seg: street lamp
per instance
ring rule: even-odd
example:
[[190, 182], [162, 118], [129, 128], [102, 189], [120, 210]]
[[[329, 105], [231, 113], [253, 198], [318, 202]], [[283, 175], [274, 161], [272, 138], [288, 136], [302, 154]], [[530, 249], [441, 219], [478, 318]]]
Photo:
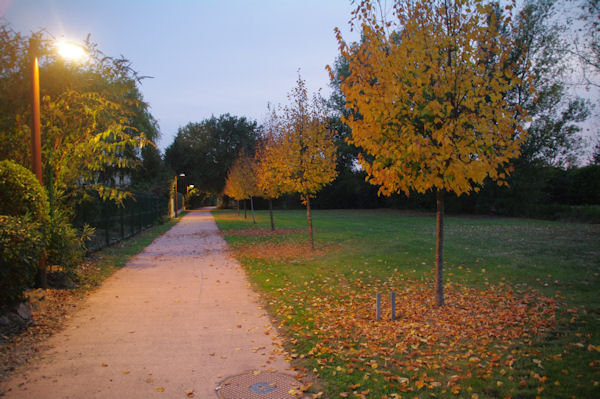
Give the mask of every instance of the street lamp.
[[[38, 49], [38, 39], [32, 37], [29, 41], [29, 49], [31, 60], [32, 105], [31, 134], [32, 172], [34, 172], [41, 186], [43, 187], [41, 153], [41, 133], [40, 110], [40, 93], [39, 70], [39, 62], [37, 53]], [[57, 50], [60, 55], [65, 58], [75, 60], [86, 58], [87, 54], [82, 47], [72, 42], [61, 41], [56, 44]], [[46, 256], [44, 252], [40, 259], [40, 264], [39, 283], [43, 288], [47, 288], [46, 271]], [[75, 50], [78, 46], [79, 50]]]
[[185, 177], [185, 174], [183, 173], [180, 174], [175, 176], [175, 217], [179, 216], [178, 215], [178, 176], [181, 177]]
[[[32, 170], [36, 175], [40, 184], [43, 185], [41, 155], [41, 133], [40, 110], [40, 93], [39, 70], [39, 62], [37, 53], [38, 49], [38, 39], [32, 37], [29, 42], [29, 48], [31, 60], [32, 98], [31, 142], [32, 162]], [[88, 55], [83, 47], [73, 42], [62, 40], [54, 44], [59, 55], [66, 59], [76, 61], [85, 59]]]

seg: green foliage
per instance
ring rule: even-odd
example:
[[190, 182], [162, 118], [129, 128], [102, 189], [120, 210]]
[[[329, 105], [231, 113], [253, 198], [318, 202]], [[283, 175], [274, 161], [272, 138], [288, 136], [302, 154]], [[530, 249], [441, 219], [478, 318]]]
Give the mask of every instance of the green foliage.
[[541, 205], [535, 208], [534, 215], [540, 218], [553, 220], [576, 221], [589, 223], [600, 224], [600, 206], [596, 205], [579, 206], [565, 205]]
[[[574, 33], [576, 37], [572, 41], [572, 48], [571, 52], [578, 57], [584, 82], [589, 87], [593, 86], [600, 88], [600, 0], [580, 0], [575, 2], [579, 8], [578, 13], [578, 21], [574, 24], [577, 29]], [[574, 6], [569, 2], [565, 2], [565, 8], [569, 9]]]
[[61, 210], [55, 210], [52, 214], [46, 227], [47, 247], [46, 245], [47, 256], [46, 265], [51, 266], [57, 265], [62, 267], [65, 272], [69, 273], [78, 265], [83, 261], [86, 253], [86, 242], [89, 241], [94, 232], [94, 229], [84, 224], [81, 234], [71, 225], [67, 214]]
[[[582, 146], [580, 134], [581, 128], [578, 123], [584, 121], [589, 115], [589, 103], [567, 92], [567, 71], [569, 61], [567, 41], [563, 38], [566, 30], [564, 25], [554, 22], [556, 17], [555, 2], [550, 0], [535, 1], [527, 0], [522, 6], [516, 18], [515, 24], [518, 28], [507, 34], [516, 45], [512, 48], [511, 58], [507, 62], [517, 64], [517, 76], [529, 75], [530, 79], [519, 82], [507, 96], [507, 100], [515, 106], [525, 109], [532, 122], [527, 126], [527, 139], [521, 149], [521, 161], [529, 163], [539, 163], [559, 166], [572, 165], [580, 153]], [[517, 62], [524, 59], [527, 62]]]
[[9, 160], [2, 160], [0, 163], [0, 215], [23, 216], [30, 213], [36, 221], [44, 221], [47, 217], [49, 209], [47, 197], [45, 192], [32, 172], [22, 166], [15, 163]]
[[89, 58], [86, 63], [77, 65], [66, 62], [55, 53], [52, 41], [46, 39], [46, 34], [39, 32], [26, 37], [14, 32], [7, 23], [0, 23], [0, 146], [0, 159], [11, 159], [24, 166], [30, 165], [30, 56], [33, 52], [39, 58], [40, 74], [42, 144], [42, 156], [44, 181], [51, 201], [77, 198], [76, 191], [94, 189], [104, 198], [121, 200], [128, 195], [123, 176], [131, 174], [140, 164], [140, 148], [151, 143], [159, 135], [157, 123], [150, 114], [138, 88], [140, 78], [126, 59], [104, 56], [89, 39], [86, 45]]
[[257, 122], [247, 120], [245, 117], [238, 117], [225, 114], [218, 117], [212, 117], [198, 123], [190, 123], [180, 128], [173, 142], [165, 151], [165, 162], [177, 173], [185, 172], [186, 176], [182, 186], [193, 183], [200, 191], [208, 191], [220, 195], [224, 189], [227, 173], [238, 153], [243, 150], [248, 154], [253, 154], [258, 137]]
[[38, 268], [40, 257], [44, 247], [44, 241], [41, 231], [40, 225], [29, 216], [10, 216], [0, 215], [0, 303], [5, 304], [21, 299], [23, 291], [32, 285]]
[[153, 146], [145, 146], [141, 151], [142, 161], [141, 165], [135, 169], [131, 175], [132, 181], [132, 191], [143, 192], [148, 192], [168, 198], [170, 184], [174, 174], [165, 164], [160, 153], [159, 149]]

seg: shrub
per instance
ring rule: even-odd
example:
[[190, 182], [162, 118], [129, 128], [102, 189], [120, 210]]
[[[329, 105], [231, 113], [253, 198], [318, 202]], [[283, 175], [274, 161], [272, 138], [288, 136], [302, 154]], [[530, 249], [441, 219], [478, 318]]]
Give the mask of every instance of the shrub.
[[64, 211], [58, 209], [53, 212], [46, 227], [47, 247], [47, 263], [49, 266], [58, 265], [62, 267], [64, 271], [68, 273], [83, 260], [86, 252], [86, 248], [85, 244], [93, 233], [93, 229], [84, 224], [81, 234], [70, 224], [69, 219]]
[[46, 220], [49, 208], [47, 197], [44, 189], [39, 183], [36, 177], [32, 172], [20, 165], [8, 160], [2, 160], [0, 163], [0, 215], [23, 216], [27, 214], [32, 214], [33, 220], [40, 221]]
[[600, 206], [596, 205], [575, 206], [567, 205], [541, 205], [536, 208], [536, 212], [533, 216], [545, 219], [582, 222], [600, 224]]
[[38, 268], [40, 256], [44, 248], [44, 242], [39, 223], [32, 220], [30, 216], [12, 216], [0, 215], [0, 303], [11, 303], [21, 299], [23, 291], [32, 285]]

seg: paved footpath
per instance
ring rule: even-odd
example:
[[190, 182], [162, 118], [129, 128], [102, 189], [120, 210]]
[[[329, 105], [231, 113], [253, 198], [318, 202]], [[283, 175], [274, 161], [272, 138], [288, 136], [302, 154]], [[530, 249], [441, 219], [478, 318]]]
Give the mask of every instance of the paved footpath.
[[280, 348], [276, 332], [258, 301], [258, 297], [250, 288], [244, 271], [230, 253], [225, 242], [220, 236], [212, 215], [206, 211], [196, 211], [188, 214], [174, 227], [155, 241], [110, 278], [95, 292], [86, 299], [82, 309], [71, 318], [64, 329], [49, 340], [49, 347], [33, 365], [16, 373], [12, 378], [0, 385], [0, 397], [3, 391], [6, 398], [154, 398], [217, 398], [215, 387], [227, 377], [255, 370], [291, 373]]

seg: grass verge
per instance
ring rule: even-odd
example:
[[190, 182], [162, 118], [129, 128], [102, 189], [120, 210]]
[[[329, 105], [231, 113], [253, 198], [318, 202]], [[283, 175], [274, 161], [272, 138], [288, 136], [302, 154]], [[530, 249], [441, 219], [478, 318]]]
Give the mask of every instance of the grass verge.
[[[445, 284], [447, 305], [443, 308], [433, 306], [433, 282], [435, 227], [433, 215], [392, 211], [314, 211], [317, 251], [309, 251], [303, 211], [280, 211], [275, 213], [276, 234], [268, 231], [268, 212], [257, 212], [257, 225], [229, 211], [214, 211], [217, 223], [251, 278], [264, 293], [271, 312], [277, 319], [287, 339], [289, 352], [299, 366], [318, 376], [325, 388], [324, 397], [362, 397], [385, 398], [408, 397], [444, 397], [583, 398], [600, 397], [600, 310], [598, 299], [600, 288], [600, 226], [596, 225], [503, 218], [469, 217], [447, 217], [445, 228]], [[381, 322], [375, 319], [375, 293], [382, 293], [383, 313]], [[393, 290], [397, 295], [397, 320], [391, 322], [390, 295]]]

